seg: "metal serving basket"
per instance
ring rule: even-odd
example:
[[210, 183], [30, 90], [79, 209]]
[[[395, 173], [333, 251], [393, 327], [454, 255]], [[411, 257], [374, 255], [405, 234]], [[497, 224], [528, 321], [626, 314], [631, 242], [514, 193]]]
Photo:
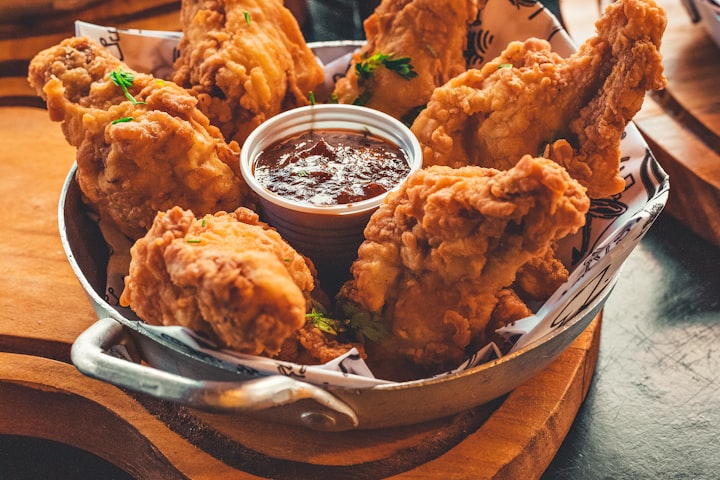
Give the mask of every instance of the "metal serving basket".
[[[78, 337], [72, 348], [72, 361], [81, 372], [104, 381], [158, 398], [209, 411], [255, 414], [274, 421], [302, 425], [319, 430], [341, 430], [357, 428], [376, 428], [417, 423], [454, 414], [498, 398], [520, 385], [550, 364], [588, 325], [604, 305], [618, 277], [622, 263], [650, 226], [664, 205], [668, 191], [667, 178], [647, 150], [637, 175], [646, 181], [629, 188], [647, 196], [640, 209], [609, 219], [609, 212], [618, 213], [605, 202], [594, 202], [589, 226], [601, 228], [604, 234], [572, 272], [570, 282], [558, 294], [560, 301], [548, 312], [539, 311], [533, 337], [508, 355], [450, 375], [408, 382], [380, 384], [367, 388], [348, 388], [340, 386], [310, 384], [296, 375], [268, 374], [245, 370], [233, 362], [227, 362], [185, 345], [120, 312], [106, 297], [106, 275], [109, 252], [97, 224], [87, 215], [75, 177], [75, 166], [68, 174], [60, 199], [59, 220], [61, 239], [70, 264], [93, 305], [99, 320]], [[589, 233], [580, 231], [573, 241], [585, 243]], [[285, 372], [297, 372], [303, 369], [293, 366]]]
[[[308, 381], [304, 366], [280, 364], [274, 372], [258, 370], [190, 346], [146, 324], [114, 305], [115, 301], [106, 289], [110, 252], [97, 223], [87, 214], [75, 176], [76, 166], [69, 172], [59, 201], [59, 223], [61, 239], [69, 261], [97, 313], [98, 321], [78, 337], [72, 348], [72, 362], [86, 375], [160, 399], [208, 411], [258, 416], [272, 421], [299, 425], [318, 430], [339, 431], [351, 429], [368, 429], [413, 424], [452, 415], [493, 400], [513, 390], [550, 364], [587, 326], [602, 308], [618, 278], [622, 264], [664, 207], [669, 189], [668, 177], [657, 163], [634, 125], [629, 124], [621, 147], [627, 188], [621, 195], [593, 201], [585, 229], [561, 242], [562, 260], [572, 269], [570, 280], [531, 318], [516, 323], [530, 332], [521, 338], [509, 354], [447, 375], [401, 383], [378, 383], [367, 387]], [[554, 35], [560, 31], [552, 15], [543, 9], [539, 15], [521, 17], [544, 22], [539, 28], [555, 39], [557, 49], [569, 53], [574, 49], [566, 37]], [[358, 45], [352, 41], [314, 45], [321, 61], [347, 54]], [[504, 32], [508, 31], [507, 19], [522, 16], [501, 11], [492, 11], [502, 22]], [[490, 1], [486, 9], [500, 3]]]

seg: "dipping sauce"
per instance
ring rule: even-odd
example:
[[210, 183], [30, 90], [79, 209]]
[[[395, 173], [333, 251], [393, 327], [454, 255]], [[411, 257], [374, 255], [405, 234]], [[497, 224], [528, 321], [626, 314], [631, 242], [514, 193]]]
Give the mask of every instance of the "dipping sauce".
[[339, 205], [357, 202], [378, 196], [395, 187], [410, 171], [409, 159], [405, 151], [395, 144], [366, 132], [327, 129], [309, 131], [285, 138], [270, 145], [255, 158], [253, 175], [263, 187], [280, 196], [302, 203], [319, 206]]

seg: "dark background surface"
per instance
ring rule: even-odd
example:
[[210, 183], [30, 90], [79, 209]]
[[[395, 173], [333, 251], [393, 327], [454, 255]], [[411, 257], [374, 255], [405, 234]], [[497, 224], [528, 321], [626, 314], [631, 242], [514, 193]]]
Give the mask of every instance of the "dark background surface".
[[621, 278], [605, 307], [598, 363], [590, 390], [571, 430], [543, 479], [720, 479], [720, 319], [720, 250], [689, 233], [679, 222], [662, 214], [623, 267]]
[[[543, 479], [720, 479], [720, 286], [720, 250], [690, 233], [677, 221], [663, 213], [627, 261], [620, 279], [605, 308], [599, 357], [591, 388], [571, 430]], [[39, 439], [0, 436], [0, 479], [130, 479], [128, 475], [92, 454], [64, 445]], [[360, 37], [362, 32], [339, 19], [361, 19], [362, 11], [349, 10], [352, 0], [333, 2], [344, 10], [335, 11], [325, 2], [310, 2], [316, 28], [306, 32], [309, 40]], [[557, 2], [545, 2], [551, 11], [557, 12]], [[329, 21], [317, 23], [321, 15]]]

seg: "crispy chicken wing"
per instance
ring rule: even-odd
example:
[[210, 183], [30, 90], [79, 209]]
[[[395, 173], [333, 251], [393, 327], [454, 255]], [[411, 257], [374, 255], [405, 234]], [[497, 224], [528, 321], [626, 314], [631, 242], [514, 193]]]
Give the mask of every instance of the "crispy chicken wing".
[[[60, 122], [67, 141], [77, 148], [77, 181], [88, 203], [97, 210], [102, 221], [115, 225], [124, 234], [134, 239], [143, 235], [150, 226], [156, 213], [178, 205], [200, 214], [223, 210], [233, 210], [239, 206], [252, 203], [250, 192], [239, 172], [237, 143], [227, 145], [220, 133], [196, 107], [197, 99], [173, 83], [158, 80], [149, 75], [133, 72], [104, 49], [85, 38], [71, 38], [39, 53], [30, 63], [28, 81], [46, 102], [51, 119]], [[110, 78], [114, 74], [127, 81], [128, 97], [120, 86]]]
[[132, 258], [121, 301], [147, 323], [159, 325], [181, 325], [206, 334], [222, 346], [246, 353], [274, 355], [278, 353], [284, 341], [294, 336], [305, 323], [305, 316], [315, 284], [312, 264], [284, 241], [276, 231], [259, 221], [257, 214], [242, 207], [231, 213], [222, 212], [197, 218], [191, 211], [176, 207], [168, 211], [159, 213], [147, 235], [137, 241], [131, 249]]
[[565, 59], [551, 51], [547, 41], [536, 39], [510, 43], [502, 55], [479, 69], [470, 69], [436, 90], [426, 108], [411, 126], [424, 148], [426, 165], [447, 165], [452, 166], [477, 165], [503, 169], [510, 168], [521, 156], [543, 154], [566, 167], [571, 175], [587, 187], [589, 196], [595, 198], [617, 193], [624, 189], [625, 183], [619, 172], [619, 145], [625, 127], [641, 106], [647, 90], [664, 88], [666, 82], [659, 49], [666, 22], [665, 12], [652, 0], [622, 0], [610, 5], [596, 24], [598, 34], [584, 43], [575, 54]]
[[589, 204], [584, 188], [571, 178], [563, 168], [550, 160], [525, 156], [513, 167], [506, 171], [471, 166], [456, 169], [444, 166], [428, 167], [410, 176], [399, 191], [392, 193], [371, 219], [365, 231], [365, 240], [359, 249], [359, 256], [352, 267], [353, 278], [343, 286], [339, 297], [380, 315], [393, 334], [377, 348], [390, 352], [409, 358], [415, 364], [443, 368], [461, 362], [468, 345], [483, 335], [498, 301], [499, 292], [512, 284], [519, 268], [533, 257], [542, 256], [556, 239], [577, 231], [584, 223]]
[[241, 144], [250, 132], [262, 122], [286, 109], [310, 104], [309, 96], [324, 80], [324, 71], [306, 44], [296, 20], [281, 0], [183, 0], [181, 10], [183, 33], [172, 79], [196, 94], [200, 101], [200, 107], [208, 116], [213, 124], [219, 127], [228, 141], [236, 140]]
[[[427, 103], [434, 89], [466, 70], [465, 52], [468, 24], [476, 19], [478, 11], [478, 3], [484, 5], [485, 0], [383, 0], [376, 10], [364, 22], [367, 42], [353, 57], [351, 65], [345, 77], [338, 80], [334, 92], [340, 103], [359, 103], [385, 112], [399, 119], [414, 118], [416, 111]], [[390, 60], [407, 58], [414, 69], [412, 75], [401, 75], [398, 67], [390, 68], [374, 54], [390, 55]], [[377, 66], [366, 78], [358, 75], [357, 66], [368, 65], [364, 70]]]

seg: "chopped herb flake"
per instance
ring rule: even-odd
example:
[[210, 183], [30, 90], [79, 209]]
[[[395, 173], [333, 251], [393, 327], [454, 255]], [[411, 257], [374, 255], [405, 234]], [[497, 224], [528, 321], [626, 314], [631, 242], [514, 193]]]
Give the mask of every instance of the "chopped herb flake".
[[323, 332], [332, 335], [337, 335], [336, 325], [337, 321], [333, 319], [326, 317], [325, 314], [313, 308], [311, 312], [305, 315], [310, 320], [311, 320], [314, 327], [317, 328]]
[[121, 88], [126, 98], [132, 103], [136, 105], [139, 104], [144, 104], [145, 102], [138, 101], [130, 94], [128, 89], [133, 85], [134, 79], [134, 74], [130, 72], [123, 71], [119, 66], [117, 69], [109, 73], [110, 78], [113, 83]]
[[122, 117], [112, 121], [111, 124], [125, 123], [133, 120], [132, 117]]

